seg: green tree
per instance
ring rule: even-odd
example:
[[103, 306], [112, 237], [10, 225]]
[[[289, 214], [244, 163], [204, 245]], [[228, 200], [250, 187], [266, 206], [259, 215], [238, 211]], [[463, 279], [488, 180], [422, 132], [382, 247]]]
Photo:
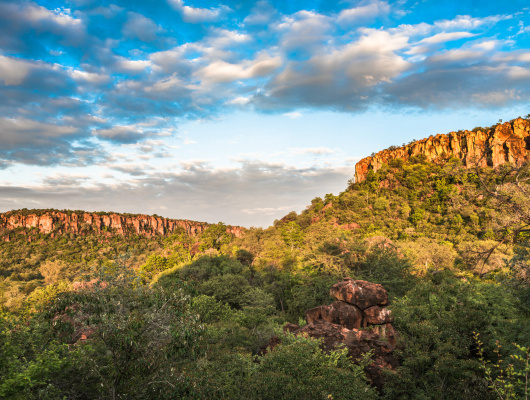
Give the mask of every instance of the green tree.
[[[343, 349], [325, 353], [319, 348], [319, 341], [313, 339], [288, 335], [282, 335], [281, 344], [260, 360], [252, 374], [246, 398], [255, 399], [271, 399], [280, 398], [288, 400], [303, 399], [377, 399], [376, 391], [368, 385], [363, 369], [364, 365], [354, 365], [347, 356], [347, 350]], [[369, 358], [365, 363], [369, 362]]]
[[171, 394], [184, 389], [184, 381], [179, 372], [180, 365], [194, 355], [194, 349], [201, 335], [201, 328], [196, 317], [189, 312], [189, 301], [182, 290], [166, 291], [160, 286], [153, 287], [141, 284], [140, 277], [118, 261], [109, 267], [103, 266], [96, 274], [91, 284], [77, 291], [60, 294], [47, 308], [47, 314], [55, 335], [67, 343], [73, 343], [83, 334], [89, 336], [89, 340], [78, 344], [77, 350], [81, 355], [88, 373], [99, 383], [98, 387], [102, 396], [113, 399], [120, 398], [136, 399], [175, 397]]
[[221, 250], [222, 246], [229, 243], [231, 238], [230, 234], [227, 231], [227, 227], [224, 223], [220, 222], [217, 224], [213, 224], [208, 227], [201, 236], [201, 244], [200, 248], [202, 252], [203, 251], [212, 248], [217, 250]]
[[303, 232], [300, 226], [294, 221], [290, 221], [283, 226], [281, 232], [282, 238], [285, 243], [289, 246], [291, 254], [293, 254], [295, 250], [301, 246], [303, 242], [304, 236]]

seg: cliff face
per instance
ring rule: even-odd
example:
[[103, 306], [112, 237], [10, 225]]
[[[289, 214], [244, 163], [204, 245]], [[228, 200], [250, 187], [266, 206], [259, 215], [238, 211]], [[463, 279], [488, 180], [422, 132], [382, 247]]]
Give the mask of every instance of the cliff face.
[[439, 162], [454, 157], [460, 159], [465, 167], [482, 166], [491, 166], [495, 167], [506, 163], [510, 163], [520, 167], [525, 161], [530, 161], [530, 123], [522, 118], [518, 118], [513, 121], [497, 125], [494, 130], [482, 131], [466, 131], [452, 132], [448, 134], [440, 134], [391, 150], [384, 150], [371, 157], [367, 157], [359, 161], [355, 167], [355, 181], [360, 182], [364, 180], [370, 170], [376, 171], [391, 160], [399, 158], [405, 160], [413, 156], [423, 154], [429, 162]]
[[[183, 228], [186, 233], [191, 236], [197, 236], [208, 228], [209, 224], [186, 220], [177, 220], [145, 215], [130, 215], [112, 214], [102, 215], [95, 213], [70, 213], [52, 210], [46, 210], [39, 212], [27, 212], [13, 211], [0, 214], [0, 230], [9, 231], [19, 228], [36, 228], [39, 233], [58, 235], [67, 233], [80, 234], [85, 234], [89, 232], [97, 232], [122, 235], [135, 234], [146, 236], [166, 236], [176, 232], [179, 228]], [[242, 228], [229, 226], [226, 231], [237, 237], [242, 236]], [[10, 240], [6, 236], [3, 240]]]

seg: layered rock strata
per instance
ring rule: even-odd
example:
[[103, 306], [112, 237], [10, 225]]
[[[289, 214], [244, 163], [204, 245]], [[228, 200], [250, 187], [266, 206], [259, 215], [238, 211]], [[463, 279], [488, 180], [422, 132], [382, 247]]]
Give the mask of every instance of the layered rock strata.
[[440, 162], [454, 156], [461, 160], [464, 166], [468, 167], [481, 166], [490, 166], [495, 167], [507, 163], [519, 166], [530, 160], [530, 124], [526, 119], [518, 118], [512, 121], [497, 125], [494, 129], [486, 130], [452, 132], [448, 134], [439, 134], [398, 148], [383, 150], [372, 156], [364, 158], [355, 165], [355, 182], [361, 182], [365, 180], [370, 170], [376, 171], [393, 159], [401, 159], [406, 160], [413, 156], [424, 155], [429, 162]]
[[[20, 228], [28, 230], [33, 228], [40, 233], [49, 234], [53, 236], [67, 233], [84, 234], [94, 231], [100, 233], [124, 235], [134, 234], [146, 236], [166, 236], [177, 232], [181, 229], [190, 236], [197, 236], [208, 228], [209, 224], [186, 220], [178, 220], [146, 215], [126, 215], [114, 213], [107, 214], [93, 213], [76, 213], [51, 210], [28, 212], [23, 213], [15, 211], [0, 214], [0, 230], [4, 231], [3, 240], [9, 240], [9, 232]], [[242, 227], [228, 227], [227, 231], [237, 237], [242, 236]]]
[[298, 335], [300, 334], [315, 338], [322, 339], [322, 348], [327, 351], [343, 347], [348, 348], [348, 355], [354, 359], [358, 359], [371, 350], [373, 351], [373, 363], [367, 367], [367, 375], [375, 386], [381, 389], [383, 384], [382, 369], [395, 369], [398, 364], [398, 360], [393, 354], [396, 344], [396, 331], [392, 325], [392, 317], [390, 311], [385, 307], [389, 304], [387, 291], [380, 285], [361, 280], [354, 280], [348, 277], [331, 287], [330, 293], [337, 301], [329, 305], [320, 306], [306, 311], [306, 320], [308, 324], [303, 327], [293, 324], [286, 324], [283, 329]]

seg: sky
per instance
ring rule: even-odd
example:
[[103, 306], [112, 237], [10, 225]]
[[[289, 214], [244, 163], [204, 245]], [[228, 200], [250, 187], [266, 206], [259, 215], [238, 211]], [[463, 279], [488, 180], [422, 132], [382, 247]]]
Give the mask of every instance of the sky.
[[305, 0], [213, 1], [201, 0], [74, 0], [58, 1], [0, 0], [0, 210], [47, 208], [156, 214], [166, 217], [264, 228], [291, 211], [301, 212], [315, 198], [345, 190], [358, 160], [382, 149], [439, 133], [490, 125], [530, 114], [530, 6], [526, 0], [396, 0]]

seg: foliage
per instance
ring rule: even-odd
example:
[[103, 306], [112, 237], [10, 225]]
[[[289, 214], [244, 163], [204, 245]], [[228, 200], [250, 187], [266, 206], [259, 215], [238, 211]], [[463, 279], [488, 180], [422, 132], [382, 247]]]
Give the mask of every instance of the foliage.
[[[268, 228], [251, 228], [239, 239], [222, 223], [212, 225], [194, 238], [181, 231], [167, 237], [120, 236], [84, 229], [81, 235], [58, 234], [54, 237], [23, 229], [8, 233], [11, 241], [0, 243], [0, 313], [0, 397], [17, 399], [170, 398], [318, 399], [339, 398], [376, 398], [374, 390], [368, 386], [360, 365], [347, 360], [345, 349], [324, 354], [315, 340], [279, 334], [281, 343], [263, 357], [256, 358], [284, 322], [303, 322], [305, 310], [334, 301], [329, 295], [329, 287], [346, 276], [382, 284], [388, 291], [400, 340], [397, 352], [401, 362], [396, 372], [389, 372], [381, 397], [391, 399], [467, 399], [524, 396], [527, 389], [530, 300], [527, 178], [530, 174], [523, 168], [465, 170], [458, 160], [444, 158], [441, 164], [432, 164], [419, 155], [405, 160], [393, 160], [340, 194], [314, 198], [302, 213], [291, 212]], [[480, 343], [474, 337], [474, 332], [480, 333]]]
[[401, 299], [397, 300], [392, 307], [395, 318], [395, 325], [401, 335], [402, 349], [399, 353], [403, 361], [397, 372], [389, 377], [389, 383], [386, 387], [386, 398], [404, 398], [406, 393], [414, 394], [405, 398], [434, 399], [473, 399], [490, 396], [477, 356], [473, 336], [474, 332], [481, 332], [489, 346], [497, 338], [502, 337], [504, 342], [526, 337], [526, 320], [517, 318], [517, 300], [494, 284], [460, 281], [449, 275], [438, 278], [435, 274], [434, 281], [420, 282]]
[[359, 365], [352, 364], [346, 356], [346, 350], [340, 350], [324, 353], [319, 347], [319, 342], [313, 339], [288, 335], [281, 335], [279, 345], [255, 362], [249, 356], [240, 354], [230, 356], [223, 354], [213, 358], [200, 360], [200, 369], [190, 372], [196, 380], [201, 392], [198, 397], [212, 399], [272, 399], [276, 398], [289, 399], [373, 399], [377, 397], [374, 389], [369, 387], [363, 372], [363, 364]]
[[497, 360], [490, 362], [484, 358], [484, 353], [483, 344], [478, 334], [474, 335], [478, 350], [479, 358], [491, 389], [493, 389], [498, 398], [502, 400], [515, 399], [528, 399], [529, 394], [530, 358], [530, 348], [518, 345], [514, 343], [515, 348], [522, 354], [510, 354], [510, 359], [514, 362], [506, 364], [501, 353], [501, 346], [497, 340], [494, 352]]

